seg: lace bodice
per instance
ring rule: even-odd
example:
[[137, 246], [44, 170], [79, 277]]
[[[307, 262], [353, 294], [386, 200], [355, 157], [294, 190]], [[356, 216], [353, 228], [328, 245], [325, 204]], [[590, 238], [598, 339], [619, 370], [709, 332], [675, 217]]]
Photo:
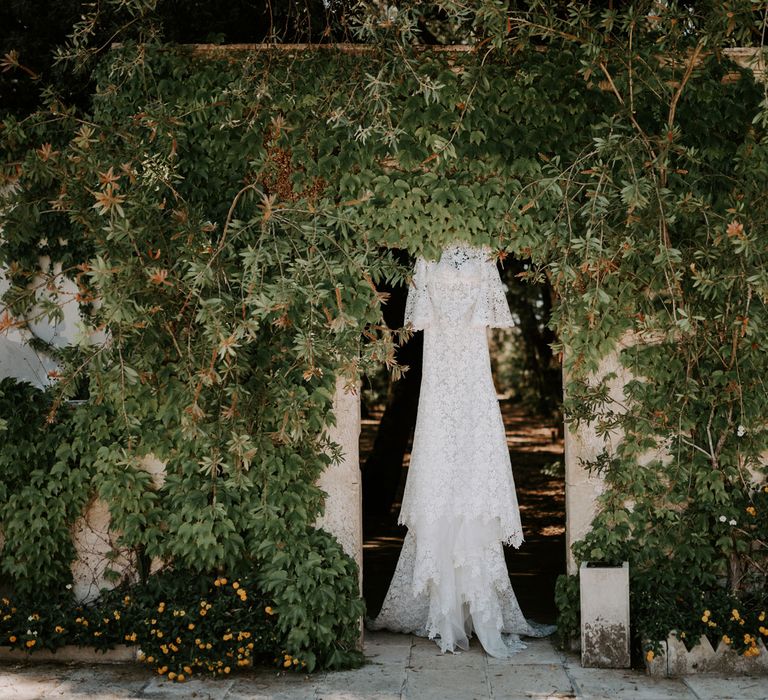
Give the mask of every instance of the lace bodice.
[[444, 249], [439, 262], [429, 261], [420, 256], [416, 261], [412, 283], [406, 303], [405, 322], [411, 324], [414, 330], [423, 330], [433, 325], [462, 325], [466, 327], [510, 327], [515, 325], [510, 312], [500, 277], [489, 247], [472, 247], [466, 244], [457, 243]]

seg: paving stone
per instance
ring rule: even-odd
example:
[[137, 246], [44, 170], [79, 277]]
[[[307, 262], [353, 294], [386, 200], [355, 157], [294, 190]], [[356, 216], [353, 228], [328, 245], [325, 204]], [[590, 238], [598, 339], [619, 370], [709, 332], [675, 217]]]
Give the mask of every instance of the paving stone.
[[562, 654], [556, 649], [551, 641], [546, 639], [524, 639], [527, 648], [514, 654], [510, 657], [505, 659], [487, 656], [489, 666], [527, 665], [536, 664], [553, 665], [551, 664], [561, 665], [563, 660]]
[[74, 670], [63, 665], [51, 664], [3, 664], [0, 668], [0, 699], [5, 700], [30, 700], [42, 697], [45, 693], [55, 690]]
[[583, 668], [576, 666], [569, 666], [566, 671], [574, 686], [577, 696], [586, 700], [645, 700], [677, 700], [682, 698], [691, 699], [695, 697], [680, 679], [652, 679], [640, 671], [628, 670]]
[[373, 700], [400, 700], [405, 683], [406, 675], [406, 667], [393, 664], [383, 665], [370, 665], [353, 671], [328, 673], [317, 685], [317, 700], [355, 700], [362, 698]]
[[409, 700], [488, 700], [491, 696], [484, 668], [474, 670], [469, 668], [455, 669], [443, 669], [439, 670], [431, 668], [421, 670], [409, 669], [406, 680], [405, 690], [403, 697]]
[[235, 679], [224, 700], [310, 700], [316, 697], [317, 685], [323, 678], [322, 674], [315, 675], [305, 674], [277, 674], [273, 672], [260, 673], [250, 673], [247, 677]]
[[448, 652], [442, 653], [436, 644], [430, 640], [429, 645], [423, 644], [414, 644], [411, 650], [409, 667], [413, 669], [430, 669], [441, 670], [472, 669], [483, 670], [487, 666], [486, 657], [477, 639], [471, 641], [469, 650], [454, 653]]
[[364, 653], [368, 662], [379, 664], [398, 664], [405, 667], [411, 654], [411, 637], [408, 635], [383, 632], [367, 632], [364, 647]]
[[768, 700], [768, 677], [735, 677], [713, 676], [702, 674], [687, 676], [684, 680], [685, 684], [700, 698], [710, 700]]
[[197, 700], [223, 700], [234, 681], [230, 679], [194, 679], [181, 683], [164, 680], [156, 675], [143, 690], [142, 696], [152, 698], [182, 698], [186, 700], [193, 697]]
[[141, 690], [152, 681], [153, 677], [147, 668], [133, 664], [119, 665], [107, 666], [88, 666], [78, 665], [57, 687], [42, 696], [46, 698], [69, 698], [82, 697], [91, 700], [110, 700], [114, 698], [136, 698], [141, 696]]
[[488, 671], [488, 678], [493, 698], [515, 699], [520, 698], [575, 698], [570, 680], [560, 664], [532, 664], [531, 665], [489, 666]]

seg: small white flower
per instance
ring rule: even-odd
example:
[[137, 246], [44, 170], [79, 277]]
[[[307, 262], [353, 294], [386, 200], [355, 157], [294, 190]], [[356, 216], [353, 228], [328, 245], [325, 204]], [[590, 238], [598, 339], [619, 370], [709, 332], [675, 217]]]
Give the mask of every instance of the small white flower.
[[737, 428], [737, 436], [742, 437], [747, 432], [745, 427], [744, 426], [740, 424]]
[[32, 615], [28, 616], [28, 621], [33, 621], [34, 619]]
[[29, 628], [26, 633], [28, 635], [32, 635], [32, 632]]
[[719, 521], [725, 523], [727, 519], [725, 515], [721, 515], [720, 517], [719, 515]]
[[734, 526], [738, 525], [737, 524], [737, 522], [735, 519], [731, 519], [730, 521], [729, 519], [729, 525]]
[[66, 584], [65, 588], [68, 590], [70, 590], [72, 588], [72, 584]]
[[32, 635], [36, 637], [38, 635], [38, 631], [36, 630], [32, 632]]

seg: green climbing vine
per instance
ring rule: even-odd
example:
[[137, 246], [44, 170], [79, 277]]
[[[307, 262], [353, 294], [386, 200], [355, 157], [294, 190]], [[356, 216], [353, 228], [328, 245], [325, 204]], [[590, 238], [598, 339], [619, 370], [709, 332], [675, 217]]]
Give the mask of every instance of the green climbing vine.
[[[755, 3], [694, 13], [674, 4], [635, 3], [619, 11], [574, 4], [561, 16], [539, 2], [521, 14], [487, 1], [475, 15], [471, 51], [413, 46], [418, 9], [362, 14], [357, 29], [363, 47], [240, 52], [126, 40], [98, 63], [90, 112], [71, 110], [54, 97], [35, 115], [3, 121], [2, 263], [8, 271], [2, 327], [30, 334], [36, 321], [59, 314], [55, 291], [77, 299], [84, 327], [77, 342], [63, 351], [46, 400], [47, 438], [34, 449], [76, 466], [70, 491], [54, 484], [63, 512], [46, 521], [40, 562], [50, 587], [67, 583], [67, 567], [45, 567], [60, 550], [72, 559], [63, 530], [91, 494], [107, 502], [120, 546], [142, 561], [165, 562], [208, 578], [247, 571], [274, 615], [266, 641], [312, 668], [357, 663], [358, 571], [331, 536], [312, 527], [324, 504], [315, 480], [339, 451], [327, 437], [336, 382], [384, 362], [394, 371], [393, 348], [408, 332], [385, 327], [377, 281], [404, 282], [407, 274], [387, 252], [394, 247], [432, 255], [454, 237], [489, 244], [500, 254], [531, 258], [526, 280], [550, 280], [559, 298], [552, 320], [567, 373], [566, 419], [575, 425], [592, 420], [603, 437], [621, 434], [616, 451], [605, 450], [589, 467], [604, 474], [607, 485], [592, 531], [574, 548], [577, 559], [631, 559], [635, 630], [651, 641], [704, 615], [699, 604], [722, 595], [764, 607], [766, 548], [763, 452], [767, 449], [765, 372], [768, 239], [765, 235], [768, 105], [763, 87], [721, 49], [754, 37], [761, 10]], [[590, 374], [629, 332], [641, 340], [620, 353], [633, 377], [620, 400]], [[0, 456], [8, 498], [22, 499], [21, 455], [3, 446]], [[30, 534], [13, 525], [19, 514], [3, 509], [4, 556], [21, 549]], [[165, 480], [158, 487], [144, 466], [150, 454], [165, 462]], [[52, 497], [41, 491], [25, 495], [45, 520]], [[26, 571], [4, 564], [15, 586], [24, 586]], [[577, 589], [566, 581], [558, 590], [564, 609]], [[88, 398], [70, 421], [65, 399]], [[40, 266], [41, 253], [60, 263]]]

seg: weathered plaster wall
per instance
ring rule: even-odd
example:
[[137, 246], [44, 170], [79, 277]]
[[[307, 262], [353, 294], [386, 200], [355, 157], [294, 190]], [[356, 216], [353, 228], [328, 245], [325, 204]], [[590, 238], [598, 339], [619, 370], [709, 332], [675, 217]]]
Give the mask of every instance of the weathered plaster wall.
[[[30, 336], [29, 332], [11, 328], [0, 334], [0, 378], [11, 377], [27, 381], [36, 386], [41, 387], [51, 383], [47, 373], [55, 368], [55, 362], [49, 357], [32, 349], [28, 343]], [[74, 342], [82, 330], [76, 298], [77, 286], [70, 280], [59, 276], [56, 288], [47, 291], [47, 296], [59, 305], [63, 318], [57, 322], [49, 322], [46, 318], [31, 324], [31, 329], [40, 339], [60, 348]], [[2, 270], [0, 270], [0, 295], [4, 294], [10, 286]]]

